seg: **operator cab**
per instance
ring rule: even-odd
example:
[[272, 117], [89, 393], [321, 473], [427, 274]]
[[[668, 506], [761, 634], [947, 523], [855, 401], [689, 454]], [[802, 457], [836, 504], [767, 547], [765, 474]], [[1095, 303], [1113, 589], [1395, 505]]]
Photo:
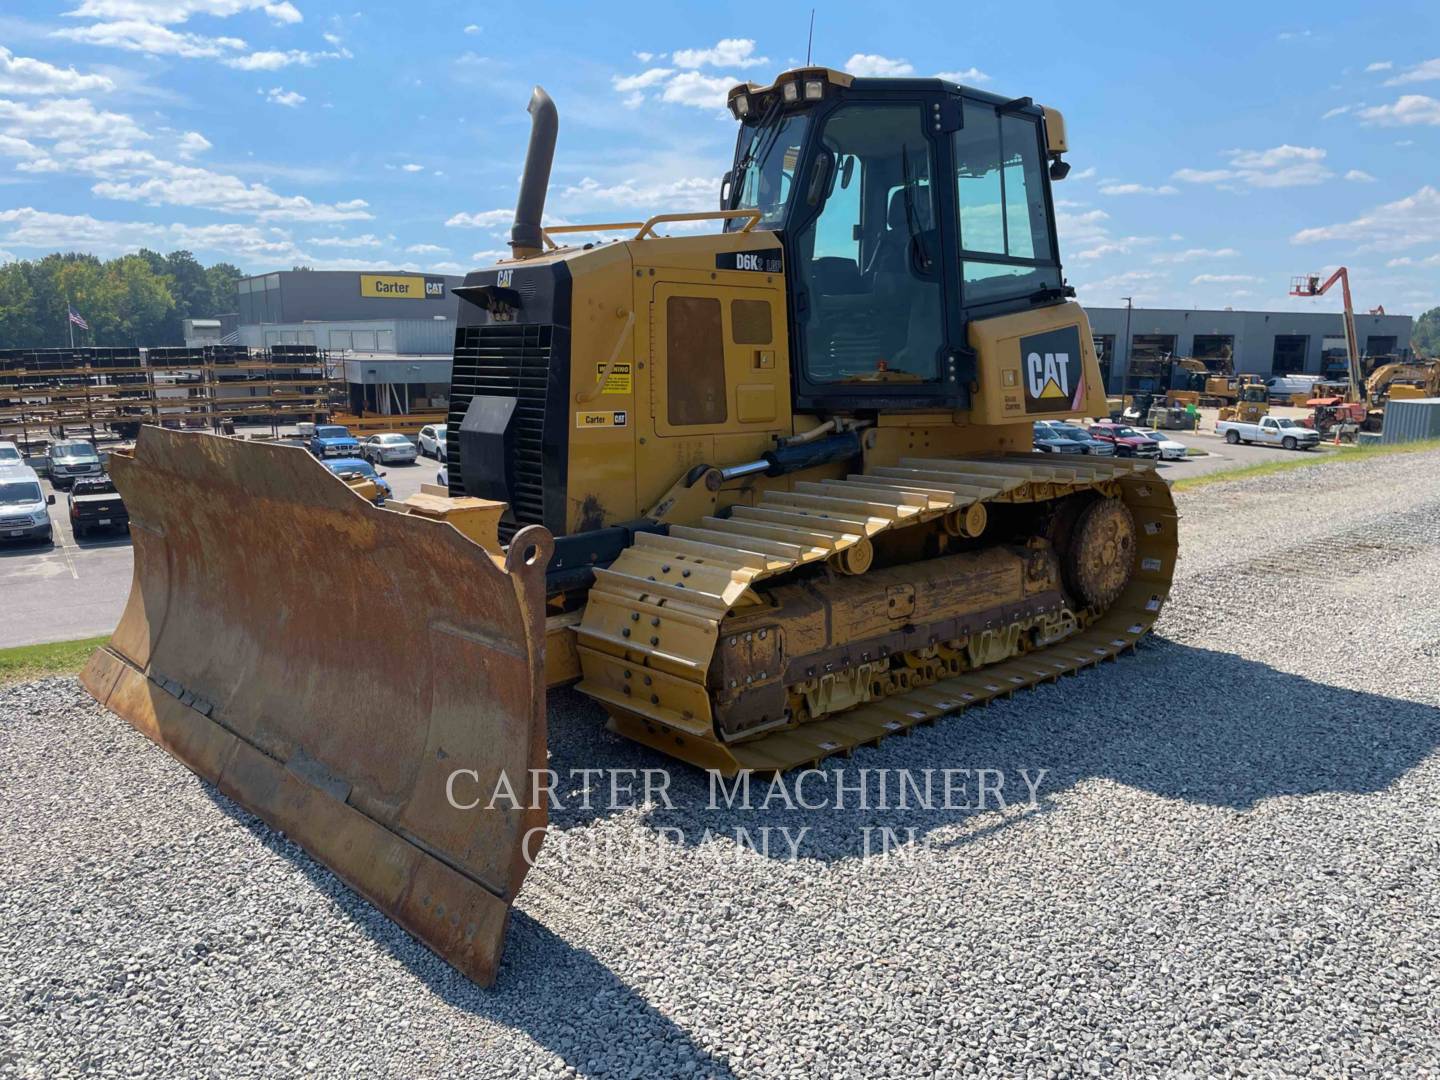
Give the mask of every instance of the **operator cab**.
[[[1055, 237], [1050, 181], [1065, 176], [1063, 120], [1025, 98], [1012, 101], [936, 79], [859, 79], [821, 67], [786, 73], [767, 87], [745, 84], [730, 91], [729, 107], [741, 124], [734, 163], [722, 189], [722, 208], [758, 210], [757, 227], [779, 234], [790, 290], [797, 405], [802, 408], [950, 408], [967, 406], [976, 371], [967, 333], [970, 320], [1053, 304], [1074, 293], [1063, 284]], [[727, 230], [742, 228], [747, 218], [728, 221]]]

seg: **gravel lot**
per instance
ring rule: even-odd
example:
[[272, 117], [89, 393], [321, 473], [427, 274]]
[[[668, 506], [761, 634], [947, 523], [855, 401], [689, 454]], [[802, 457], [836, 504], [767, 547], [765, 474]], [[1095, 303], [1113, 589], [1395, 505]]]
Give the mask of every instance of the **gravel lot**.
[[[73, 680], [49, 680], [0, 692], [0, 1075], [209, 1075], [749, 1077], [1156, 1074], [1423, 1075], [1440, 1069], [1440, 490], [1440, 453], [1316, 467], [1184, 493], [1181, 572], [1159, 636], [1137, 656], [855, 755], [847, 769], [1002, 769], [1011, 799], [1024, 799], [1019, 769], [1047, 769], [1034, 810], [708, 810], [705, 778], [676, 769], [670, 810], [565, 810], [516, 907], [500, 984], [488, 993], [469, 985], [290, 844], [90, 702]], [[603, 732], [595, 710], [571, 693], [552, 699], [553, 767], [652, 768], [664, 762]], [[795, 861], [742, 849], [730, 832], [763, 827], [810, 828]], [[916, 830], [906, 853], [864, 856], [865, 825]]]

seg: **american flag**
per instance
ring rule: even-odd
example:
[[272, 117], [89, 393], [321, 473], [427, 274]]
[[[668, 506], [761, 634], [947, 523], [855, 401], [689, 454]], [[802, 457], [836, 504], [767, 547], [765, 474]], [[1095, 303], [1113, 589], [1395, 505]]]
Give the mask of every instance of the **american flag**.
[[73, 307], [69, 307], [68, 312], [69, 322], [85, 330], [89, 330], [88, 324], [83, 318]]

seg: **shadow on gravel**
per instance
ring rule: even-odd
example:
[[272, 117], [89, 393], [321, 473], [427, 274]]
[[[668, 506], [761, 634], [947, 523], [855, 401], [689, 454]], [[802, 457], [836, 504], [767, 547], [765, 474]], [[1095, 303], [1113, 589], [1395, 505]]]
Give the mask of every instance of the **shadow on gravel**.
[[[572, 769], [667, 769], [672, 807], [658, 806], [644, 812], [644, 825], [686, 845], [748, 829], [751, 843], [761, 828], [809, 829], [796, 857], [832, 861], [876, 854], [879, 828], [889, 828], [906, 841], [952, 846], [974, 842], [1057, 806], [1056, 796], [1088, 780], [1109, 780], [1171, 799], [1242, 811], [1273, 797], [1330, 792], [1360, 794], [1383, 790], [1440, 746], [1440, 708], [1327, 685], [1224, 652], [1199, 649], [1156, 637], [1132, 656], [937, 722], [821, 765], [828, 777], [806, 780], [807, 802], [827, 801], [823, 811], [789, 807], [782, 798], [762, 806], [770, 780], [751, 780], [751, 810], [712, 804], [712, 781], [706, 774], [611, 735], [582, 730], [605, 723], [601, 711], [575, 694], [551, 695], [550, 766], [564, 779]], [[586, 811], [573, 796], [551, 814], [553, 831], [575, 828], [612, 813], [606, 789]], [[904, 769], [922, 781], [930, 769], [933, 795], [928, 807], [897, 807], [897, 774]], [[943, 770], [969, 770], [962, 796], [945, 807]], [[990, 770], [992, 793], [978, 806], [975, 770]], [[1021, 769], [1032, 777], [1046, 769], [1032, 806]], [[996, 771], [1002, 777], [1007, 813], [992, 794]], [[773, 858], [791, 858], [791, 848], [777, 840], [767, 853]], [[836, 773], [846, 786], [844, 808], [837, 806]], [[867, 770], [865, 807], [855, 791]], [[879, 787], [882, 772], [889, 787], [883, 800]]]
[[[523, 912], [512, 909], [506, 947], [495, 986], [488, 990], [476, 985], [421, 944], [283, 834], [226, 797], [212, 783], [195, 778], [219, 809], [253, 834], [261, 844], [293, 865], [344, 917], [399, 961], [435, 995], [452, 1007], [526, 1033], [578, 1072], [630, 1075], [690, 1075], [717, 1080], [736, 1080], [727, 1063], [695, 1044], [684, 1030], [658, 1011], [587, 950], [577, 948]], [[617, 1067], [612, 1059], [620, 1048], [665, 1046], [674, 1060], [654, 1064], [659, 1073], [629, 1065]]]

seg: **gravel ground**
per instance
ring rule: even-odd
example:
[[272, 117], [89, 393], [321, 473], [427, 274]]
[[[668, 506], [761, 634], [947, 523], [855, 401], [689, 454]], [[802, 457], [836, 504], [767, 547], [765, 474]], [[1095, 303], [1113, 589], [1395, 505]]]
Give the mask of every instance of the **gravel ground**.
[[[246, 1075], [726, 1077], [1191, 1074], [1420, 1076], [1440, 1072], [1440, 754], [1440, 453], [1316, 467], [1182, 493], [1184, 559], [1159, 635], [1138, 656], [858, 753], [846, 769], [1001, 769], [1013, 804], [1025, 796], [1019, 770], [1047, 769], [1033, 808], [891, 809], [708, 811], [704, 777], [677, 769], [670, 809], [564, 810], [516, 908], [498, 988], [481, 992], [407, 937], [284, 838], [230, 803], [61, 679], [0, 690], [0, 1075]], [[552, 699], [553, 767], [644, 768], [664, 762], [603, 732], [592, 707], [568, 692]], [[795, 860], [744, 848], [733, 829], [809, 828]], [[887, 825], [914, 842], [890, 856], [864, 852], [862, 828]]]

